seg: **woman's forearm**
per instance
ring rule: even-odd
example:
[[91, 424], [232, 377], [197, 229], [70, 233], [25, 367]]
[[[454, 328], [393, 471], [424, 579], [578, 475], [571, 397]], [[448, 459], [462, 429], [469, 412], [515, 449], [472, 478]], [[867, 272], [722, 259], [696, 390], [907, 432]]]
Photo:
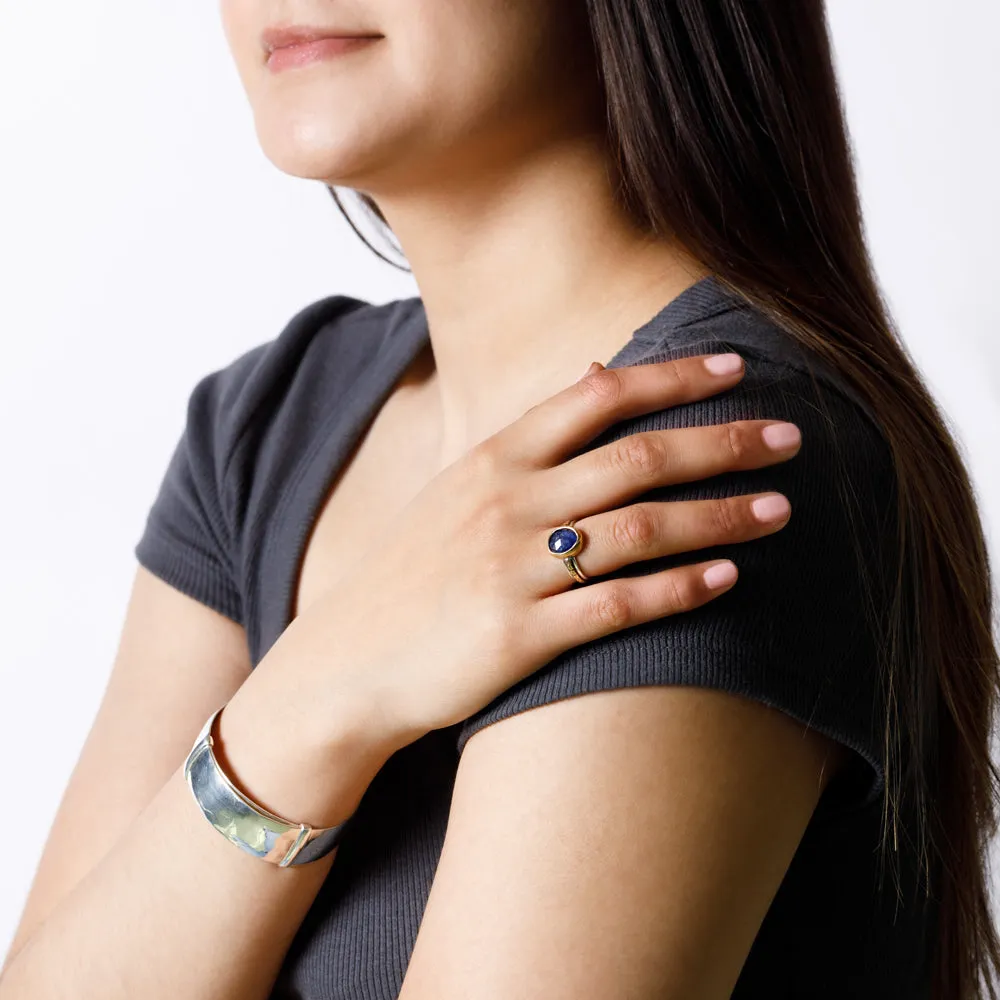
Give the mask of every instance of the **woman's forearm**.
[[[294, 935], [333, 864], [337, 851], [308, 864], [281, 868], [246, 853], [225, 839], [203, 816], [186, 783], [182, 763], [101, 861], [73, 889], [9, 960], [0, 980], [0, 1000], [100, 997], [104, 1000], [177, 1000], [266, 999]], [[215, 757], [241, 790], [265, 808], [289, 819], [325, 827], [347, 820], [393, 748], [375, 740], [360, 719], [345, 707], [329, 709], [324, 746], [313, 749], [296, 739], [310, 729], [287, 700], [273, 697], [266, 677], [255, 672], [228, 703], [216, 723]]]

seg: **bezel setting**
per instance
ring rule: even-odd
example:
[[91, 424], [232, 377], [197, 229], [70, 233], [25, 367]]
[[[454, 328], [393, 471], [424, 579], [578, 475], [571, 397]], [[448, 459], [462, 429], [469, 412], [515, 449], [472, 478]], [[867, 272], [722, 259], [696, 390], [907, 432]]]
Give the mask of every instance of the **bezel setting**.
[[[583, 547], [583, 537], [579, 530], [571, 524], [564, 524], [554, 529], [548, 537], [547, 548], [550, 554], [561, 559], [565, 559], [578, 553]], [[566, 546], [566, 542], [572, 537], [570, 544]]]

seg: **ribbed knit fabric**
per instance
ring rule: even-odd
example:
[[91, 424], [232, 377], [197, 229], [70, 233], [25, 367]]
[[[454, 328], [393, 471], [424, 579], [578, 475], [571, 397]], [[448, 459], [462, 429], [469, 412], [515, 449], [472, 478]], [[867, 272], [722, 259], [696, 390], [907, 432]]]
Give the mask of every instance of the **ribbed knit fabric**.
[[[916, 893], [916, 867], [905, 825], [898, 838], [903, 897], [897, 901], [890, 866], [879, 884], [877, 848], [884, 788], [882, 748], [885, 701], [876, 655], [879, 638], [865, 611], [885, 615], [894, 565], [894, 479], [889, 451], [868, 406], [836, 374], [710, 276], [688, 288], [632, 334], [606, 366], [643, 364], [675, 357], [735, 350], [746, 359], [745, 376], [731, 391], [622, 422], [593, 441], [588, 450], [639, 430], [763, 418], [792, 420], [803, 430], [801, 451], [789, 462], [650, 491], [640, 499], [696, 499], [777, 490], [790, 498], [793, 515], [784, 529], [764, 538], [631, 565], [615, 575], [631, 575], [721, 556], [733, 559], [741, 574], [733, 589], [693, 611], [657, 620], [572, 648], [460, 724], [430, 733], [394, 754], [367, 790], [328, 876], [287, 955], [272, 997], [314, 1000], [390, 1000], [398, 995], [442, 847], [459, 755], [474, 731], [517, 712], [588, 691], [668, 683], [719, 688], [772, 705], [854, 749], [854, 768], [828, 787], [759, 932], [733, 995], [737, 998], [915, 999], [929, 996], [927, 956], [938, 913]], [[337, 472], [428, 335], [424, 308], [418, 297], [379, 305], [336, 294], [302, 308], [278, 335], [201, 379], [191, 392], [185, 425], [134, 553], [142, 564], [171, 585], [245, 626], [255, 666], [289, 623], [291, 598], [306, 539]]]

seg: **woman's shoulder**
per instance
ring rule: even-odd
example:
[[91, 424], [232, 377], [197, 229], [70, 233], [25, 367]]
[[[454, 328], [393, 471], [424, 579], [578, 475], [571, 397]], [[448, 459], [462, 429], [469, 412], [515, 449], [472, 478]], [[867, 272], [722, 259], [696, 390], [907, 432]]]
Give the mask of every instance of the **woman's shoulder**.
[[189, 392], [184, 423], [136, 548], [136, 556], [148, 569], [235, 620], [243, 619], [243, 561], [247, 539], [244, 529], [248, 521], [256, 524], [322, 437], [336, 413], [361, 401], [356, 396], [367, 383], [359, 376], [393, 353], [383, 351], [413, 313], [413, 300], [400, 300], [380, 305], [344, 295], [331, 295], [306, 305], [295, 313], [274, 338], [249, 348], [224, 365], [202, 376]]
[[[767, 474], [809, 491], [814, 504], [843, 517], [843, 507], [855, 508], [860, 498], [868, 509], [857, 514], [864, 520], [888, 523], [892, 518], [891, 502], [895, 494], [896, 468], [889, 442], [872, 404], [835, 365], [798, 340], [775, 321], [741, 299], [730, 299], [687, 322], [647, 330], [615, 360], [625, 364], [658, 362], [675, 358], [734, 351], [744, 359], [744, 377], [727, 391], [615, 424], [594, 445], [645, 430], [727, 423], [738, 420], [781, 420], [796, 423], [803, 437], [802, 449], [786, 468], [775, 467]], [[751, 473], [741, 473], [738, 478], [750, 479]]]
[[274, 338], [251, 347], [223, 366], [205, 375], [197, 388], [218, 401], [218, 416], [230, 425], [233, 442], [245, 436], [254, 425], [262, 425], [301, 406], [314, 418], [317, 406], [337, 395], [338, 389], [351, 385], [362, 369], [372, 364], [388, 341], [413, 314], [413, 300], [397, 300], [379, 305], [351, 296], [336, 294], [311, 302], [297, 311]]
[[774, 320], [742, 300], [730, 299], [727, 305], [681, 325], [653, 331], [641, 341], [639, 363], [665, 360], [669, 358], [735, 351], [744, 358], [745, 375], [731, 393], [722, 394], [723, 408], [751, 408], [754, 402], [766, 397], [773, 406], [780, 400], [804, 410], [800, 415], [810, 423], [817, 420], [840, 425], [841, 434], [851, 429], [866, 431], [872, 447], [878, 450], [884, 437], [873, 407], [837, 367], [800, 342]]
[[[792, 458], [762, 468], [736, 469], [706, 480], [676, 483], [657, 492], [655, 500], [697, 500], [773, 491], [784, 493], [793, 508], [789, 524], [774, 535], [744, 547], [735, 561], [743, 568], [757, 565], [762, 579], [776, 581], [797, 572], [799, 593], [819, 567], [823, 568], [823, 587], [839, 577], [842, 598], [857, 598], [854, 611], [868, 605], [885, 606], [898, 569], [898, 477], [893, 451], [872, 403], [835, 367], [756, 309], [740, 304], [661, 331], [647, 338], [627, 361], [646, 364], [673, 358], [734, 351], [744, 358], [744, 377], [735, 385], [716, 394], [617, 423], [587, 447], [594, 447], [641, 431], [724, 424], [744, 420], [792, 421], [799, 429], [803, 440]], [[836, 607], [828, 590], [824, 594], [830, 627], [852, 611], [845, 604]]]
[[344, 406], [358, 386], [362, 373], [377, 364], [388, 344], [414, 320], [416, 299], [402, 299], [380, 304], [337, 293], [312, 302], [297, 311], [275, 337], [251, 347], [222, 366], [204, 375], [192, 390], [188, 404], [187, 435], [210, 445], [219, 483], [247, 474], [259, 462], [262, 449], [282, 448], [290, 460], [294, 448], [311, 448], [311, 440], [336, 408]]

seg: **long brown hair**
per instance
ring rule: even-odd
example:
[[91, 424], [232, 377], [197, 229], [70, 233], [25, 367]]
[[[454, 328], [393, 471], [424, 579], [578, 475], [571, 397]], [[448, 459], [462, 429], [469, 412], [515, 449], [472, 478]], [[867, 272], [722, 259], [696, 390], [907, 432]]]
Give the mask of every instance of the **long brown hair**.
[[[990, 912], [988, 848], [996, 830], [1000, 773], [991, 758], [989, 740], [1000, 694], [1000, 659], [992, 631], [991, 576], [987, 549], [971, 480], [945, 421], [911, 358], [881, 296], [867, 249], [851, 150], [834, 67], [823, 0], [586, 0], [597, 65], [606, 98], [608, 138], [622, 206], [648, 232], [676, 240], [712, 271], [726, 287], [772, 318], [791, 336], [835, 367], [870, 404], [893, 454], [898, 488], [898, 570], [882, 623], [886, 705], [884, 756], [886, 787], [881, 846], [886, 849], [891, 826], [893, 849], [898, 850], [897, 820], [902, 799], [917, 805], [917, 847], [928, 893], [939, 902], [939, 932], [932, 961], [932, 997], [940, 1000], [997, 999], [1000, 945]], [[391, 239], [391, 231], [373, 199], [360, 193], [361, 202]], [[335, 190], [333, 199], [360, 236]]]

